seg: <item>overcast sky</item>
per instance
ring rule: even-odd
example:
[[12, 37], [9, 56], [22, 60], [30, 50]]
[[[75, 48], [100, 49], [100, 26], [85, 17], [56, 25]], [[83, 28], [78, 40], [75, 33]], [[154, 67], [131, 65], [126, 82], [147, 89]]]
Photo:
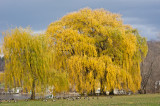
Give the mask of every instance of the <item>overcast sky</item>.
[[10, 28], [13, 28], [21, 26], [24, 27], [31, 26], [32, 30], [36, 32], [40, 32], [46, 30], [47, 26], [52, 22], [59, 19], [60, 18], [70, 12], [77, 11], [80, 9], [87, 7], [94, 9], [101, 8], [103, 8], [107, 10], [112, 12], [121, 14], [124, 22], [126, 24], [131, 24], [133, 27], [138, 29], [141, 35], [145, 37], [149, 40], [156, 40], [156, 36], [160, 33], [160, 0], [0, 0], [0, 36], [2, 36], [1, 33], [6, 30]]

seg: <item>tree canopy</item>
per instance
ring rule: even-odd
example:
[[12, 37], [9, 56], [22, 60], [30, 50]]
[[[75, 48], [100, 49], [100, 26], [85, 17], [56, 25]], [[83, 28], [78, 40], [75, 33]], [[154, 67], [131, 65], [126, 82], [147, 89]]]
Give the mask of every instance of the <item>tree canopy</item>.
[[10, 32], [6, 32], [5, 34], [3, 46], [3, 51], [5, 59], [5, 76], [6, 82], [5, 80], [6, 87], [13, 88], [17, 87], [22, 87], [25, 92], [25, 88], [28, 92], [32, 91], [32, 94], [31, 99], [35, 99], [35, 92], [45, 92], [46, 90], [49, 86], [57, 88], [61, 85], [57, 82], [61, 82], [62, 86], [64, 81], [66, 84], [65, 77], [61, 78], [60, 73], [56, 72], [53, 68], [52, 65], [54, 61], [54, 50], [49, 44], [49, 38], [44, 34], [37, 35], [33, 35], [33, 34], [29, 28], [25, 29], [19, 28], [15, 28], [17, 29], [14, 29]]
[[60, 19], [50, 24], [44, 34], [35, 35], [29, 28], [24, 29], [22, 28], [17, 28], [5, 33], [3, 45], [3, 50], [5, 61], [5, 84], [7, 88], [22, 87], [28, 91], [32, 91], [31, 99], [35, 99], [35, 92], [45, 92], [49, 88], [54, 92], [52, 93], [68, 90], [68, 83], [71, 88], [75, 88], [77, 92], [84, 93], [94, 93], [96, 89], [100, 87], [101, 93], [105, 93], [105, 91], [111, 91], [116, 88], [134, 92], [140, 89], [141, 83], [140, 64], [147, 55], [148, 49], [146, 39], [140, 36], [137, 30], [128, 25], [123, 24], [123, 20], [119, 14], [112, 13], [103, 9], [99, 9], [93, 10], [89, 8], [85, 8], [76, 12], [70, 13], [66, 15]]
[[54, 64], [54, 68], [63, 72], [63, 71], [68, 73], [69, 79], [71, 85], [76, 87], [76, 90], [82, 93], [87, 92], [94, 92], [96, 88], [101, 87], [101, 92], [110, 91], [116, 88], [121, 89], [130, 90], [134, 92], [140, 89], [141, 80], [140, 69], [140, 63], [145, 57], [147, 53], [148, 49], [146, 39], [140, 36], [137, 30], [133, 28], [129, 25], [124, 25], [120, 15], [118, 14], [112, 13], [103, 9], [98, 9], [94, 10], [87, 8], [80, 10], [76, 12], [70, 13], [55, 22], [51, 23], [48, 27], [47, 32], [46, 30], [47, 35], [52, 39], [51, 43], [55, 49], [55, 53], [56, 61]]

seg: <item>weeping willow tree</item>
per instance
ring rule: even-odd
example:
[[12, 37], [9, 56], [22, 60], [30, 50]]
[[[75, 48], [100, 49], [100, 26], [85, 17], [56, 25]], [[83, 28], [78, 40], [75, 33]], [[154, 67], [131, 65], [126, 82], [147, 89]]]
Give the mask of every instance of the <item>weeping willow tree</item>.
[[87, 92], [94, 92], [96, 88], [100, 87], [103, 94], [106, 91], [110, 91], [116, 88], [121, 89], [130, 90], [134, 92], [140, 89], [141, 80], [140, 71], [140, 63], [146, 56], [148, 48], [147, 46], [146, 39], [140, 36], [137, 30], [132, 28], [130, 25], [124, 25], [120, 15], [112, 13], [103, 9], [98, 9], [94, 10], [87, 8], [80, 10], [76, 12], [70, 13], [59, 20], [50, 24], [48, 27], [47, 32], [48, 36], [51, 38], [53, 46], [55, 47], [56, 57], [57, 61], [53, 64], [57, 70], [66, 71], [68, 74], [71, 85], [76, 87], [76, 90], [82, 93]]
[[57, 84], [60, 80], [61, 84], [62, 84], [66, 82], [65, 78], [66, 77], [62, 78], [61, 73], [57, 73], [53, 68], [52, 65], [54, 61], [54, 50], [49, 44], [49, 38], [45, 35], [44, 34], [38, 35], [34, 35], [33, 37], [33, 34], [29, 28], [24, 29], [20, 28], [17, 28], [5, 33], [3, 45], [3, 50], [5, 61], [5, 84], [7, 88], [10, 87], [8, 88], [22, 87], [25, 92], [26, 89], [29, 93], [31, 90], [31, 99], [35, 99], [35, 93], [38, 92], [46, 92], [46, 90], [49, 86], [53, 86], [58, 89], [59, 86], [60, 88], [60, 84]]

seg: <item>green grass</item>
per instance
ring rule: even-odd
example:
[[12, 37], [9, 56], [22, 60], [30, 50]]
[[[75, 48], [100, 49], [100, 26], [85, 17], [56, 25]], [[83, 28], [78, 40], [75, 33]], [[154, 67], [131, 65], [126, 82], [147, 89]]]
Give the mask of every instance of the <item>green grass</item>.
[[14, 106], [160, 106], [160, 94], [146, 94], [144, 95], [138, 95], [122, 96], [114, 96], [111, 98], [107, 96], [102, 96], [98, 98], [100, 99], [94, 98], [93, 100], [90, 96], [90, 100], [82, 98], [81, 100], [67, 101], [69, 100], [56, 100], [56, 102], [53, 102], [50, 100], [46, 102], [42, 101], [34, 100], [36, 101], [27, 101], [29, 102], [23, 101], [19, 101], [16, 103], [12, 102], [10, 103], [6, 102], [2, 102], [0, 105], [1, 106], [5, 106], [9, 105]]

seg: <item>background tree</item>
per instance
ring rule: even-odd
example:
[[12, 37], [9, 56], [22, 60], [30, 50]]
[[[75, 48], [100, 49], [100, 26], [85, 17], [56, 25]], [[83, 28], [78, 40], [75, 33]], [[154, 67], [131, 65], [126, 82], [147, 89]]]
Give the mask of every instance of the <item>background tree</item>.
[[55, 49], [56, 54], [57, 62], [55, 62], [55, 69], [63, 71], [67, 71], [69, 75], [69, 79], [72, 86], [76, 86], [78, 92], [88, 92], [94, 91], [97, 87], [101, 87], [101, 92], [103, 93], [107, 90], [111, 91], [115, 88], [135, 91], [140, 89], [141, 76], [140, 75], [140, 63], [145, 57], [147, 53], [147, 44], [145, 38], [140, 37], [136, 30], [128, 25], [124, 25], [121, 18], [119, 14], [114, 14], [110, 12], [103, 9], [92, 10], [88, 8], [86, 8], [79, 11], [71, 13], [63, 17], [59, 20], [50, 24], [47, 29], [47, 33], [52, 40], [52, 44]]
[[[14, 29], [10, 32], [6, 32], [4, 37], [3, 50], [5, 61], [5, 81], [6, 87], [13, 88], [18, 87], [16, 86], [24, 88], [23, 90], [27, 89], [27, 90], [32, 92], [31, 97], [31, 99], [35, 99], [35, 92], [45, 92], [48, 87], [52, 86], [57, 83], [53, 83], [56, 79], [54, 78], [60, 78], [60, 77], [54, 77], [56, 76], [56, 72], [57, 71], [53, 70], [52, 66], [54, 59], [54, 53], [53, 48], [50, 47], [49, 42], [48, 43], [49, 39], [46, 35], [43, 34], [39, 35], [34, 35], [33, 37], [33, 34], [29, 28], [25, 29], [19, 28], [15, 28], [17, 29]], [[63, 82], [64, 80], [61, 78]]]
[[4, 72], [4, 68], [5, 64], [4, 57], [0, 57], [0, 72]]
[[142, 87], [141, 91], [143, 91], [140, 93], [155, 93], [155, 92], [157, 88], [155, 88], [155, 83], [156, 81], [160, 81], [160, 69], [159, 71], [160, 66], [159, 62], [160, 58], [160, 42], [158, 41], [148, 41], [148, 53], [145, 59], [141, 64], [141, 69], [142, 81], [141, 85]]

